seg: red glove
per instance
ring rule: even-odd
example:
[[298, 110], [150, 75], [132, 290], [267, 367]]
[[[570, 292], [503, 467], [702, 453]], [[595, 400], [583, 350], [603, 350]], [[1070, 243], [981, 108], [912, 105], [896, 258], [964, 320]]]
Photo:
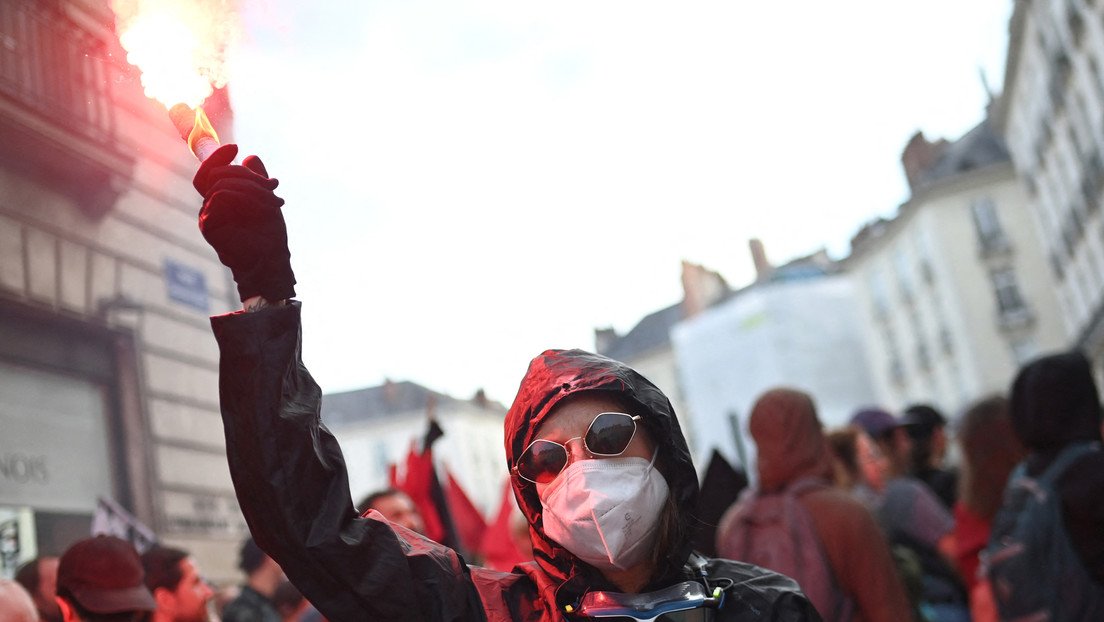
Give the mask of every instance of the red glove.
[[236, 143], [222, 146], [203, 162], [193, 180], [193, 185], [205, 199], [199, 215], [199, 227], [205, 239], [216, 251], [221, 262], [231, 270], [242, 301], [258, 295], [272, 302], [294, 297], [295, 278], [291, 268], [286, 227], [281, 208], [285, 201], [273, 193], [279, 182], [269, 176], [261, 160], [255, 156], [247, 156], [241, 165], [231, 164], [239, 151]]

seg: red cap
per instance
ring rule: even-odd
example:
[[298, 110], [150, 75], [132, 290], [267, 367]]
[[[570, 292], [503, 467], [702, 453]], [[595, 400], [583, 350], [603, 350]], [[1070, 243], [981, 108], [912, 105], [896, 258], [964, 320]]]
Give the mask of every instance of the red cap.
[[79, 541], [70, 546], [60, 558], [57, 577], [57, 589], [60, 594], [67, 590], [82, 608], [94, 613], [114, 613], [128, 611], [151, 611], [157, 608], [154, 599], [144, 583], [144, 571], [138, 554], [133, 545], [125, 540], [111, 536], [101, 535]]

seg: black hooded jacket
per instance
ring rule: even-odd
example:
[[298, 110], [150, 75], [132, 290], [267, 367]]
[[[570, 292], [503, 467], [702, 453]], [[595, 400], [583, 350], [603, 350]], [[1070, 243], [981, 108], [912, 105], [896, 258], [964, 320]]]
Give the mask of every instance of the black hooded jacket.
[[[1042, 357], [1028, 364], [1019, 372], [1013, 384], [1010, 406], [1011, 421], [1016, 435], [1029, 450], [1026, 465], [1028, 475], [1037, 476], [1049, 466], [1063, 448], [1074, 443], [1089, 441], [1101, 442], [1101, 404], [1088, 359], [1078, 351]], [[1084, 456], [1069, 466], [1057, 483], [1065, 524], [1080, 557], [1095, 580], [1104, 587], [1104, 451], [1096, 451]]]
[[[255, 539], [330, 622], [381, 620], [552, 622], [573, 619], [563, 612], [589, 589], [612, 589], [595, 570], [543, 535], [540, 501], [532, 487], [514, 476], [514, 492], [530, 524], [536, 561], [519, 565], [510, 574], [470, 566], [454, 551], [383, 520], [375, 511], [359, 518], [350, 496], [346, 467], [336, 440], [319, 420], [321, 392], [303, 365], [300, 356], [300, 305], [211, 318], [220, 349], [220, 396], [229, 465], [240, 506]], [[582, 391], [609, 391], [639, 407], [643, 422], [659, 446], [658, 462], [665, 465], [671, 495], [680, 512], [680, 537], [669, 547], [660, 571], [648, 590], [695, 578], [690, 563], [697, 481], [686, 444], [667, 398], [653, 385], [624, 364], [580, 351], [548, 351], [532, 362], [506, 420], [506, 457], [510, 465], [531, 439], [537, 426], [563, 397]], [[703, 567], [712, 585], [725, 588], [725, 605], [716, 618], [717, 622], [821, 620], [792, 579], [746, 564], [710, 558]]]

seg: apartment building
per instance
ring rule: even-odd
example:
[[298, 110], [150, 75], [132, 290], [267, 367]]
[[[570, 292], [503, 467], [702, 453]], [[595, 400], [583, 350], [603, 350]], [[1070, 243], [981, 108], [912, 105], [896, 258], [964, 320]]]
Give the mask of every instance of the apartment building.
[[916, 402], [929, 402], [952, 416], [972, 401], [986, 394], [1006, 391], [1018, 367], [1029, 358], [1064, 345], [1061, 317], [1044, 251], [1007, 150], [988, 120], [955, 141], [930, 141], [918, 132], [907, 145], [901, 157], [912, 195], [893, 218], [877, 220], [865, 226], [852, 240], [852, 252], [843, 264], [855, 282], [872, 380], [880, 405], [896, 410]]
[[1099, 373], [1104, 366], [1104, 219], [1099, 208], [1104, 197], [1104, 4], [1101, 0], [1040, 0], [1032, 2], [1016, 2], [1011, 21], [1003, 97], [994, 119], [1007, 144], [1026, 194], [1026, 202], [1043, 245], [1049, 280], [1056, 288], [1067, 346], [1085, 349]]

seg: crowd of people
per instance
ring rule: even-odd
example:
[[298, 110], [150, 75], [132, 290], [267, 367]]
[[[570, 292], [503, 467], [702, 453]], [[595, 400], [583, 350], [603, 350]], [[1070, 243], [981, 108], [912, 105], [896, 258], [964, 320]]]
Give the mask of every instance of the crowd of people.
[[[531, 361], [505, 420], [504, 446], [513, 492], [527, 529], [530, 559], [509, 569], [487, 569], [421, 534], [417, 510], [400, 491], [383, 491], [353, 506], [341, 448], [319, 419], [321, 392], [302, 362], [300, 312], [277, 185], [254, 156], [235, 166], [236, 146], [227, 144], [204, 162], [194, 182], [203, 199], [199, 228], [237, 281], [244, 311], [211, 319], [220, 350], [220, 396], [230, 469], [241, 508], [252, 535], [239, 552], [245, 583], [218, 610], [223, 622], [287, 622], [385, 620], [481, 620], [840, 621], [987, 622], [999, 620], [1104, 620], [1104, 458], [1100, 401], [1088, 361], [1079, 351], [1045, 356], [1022, 367], [1006, 396], [985, 397], [966, 409], [952, 426], [934, 406], [919, 403], [895, 414], [878, 407], [858, 407], [848, 427], [826, 431], [818, 418], [814, 396], [792, 387], [771, 388], [755, 402], [748, 424], [757, 449], [756, 477], [720, 519], [713, 544], [694, 539], [700, 528], [698, 477], [676, 415], [662, 390], [619, 361], [578, 350], [547, 350]], [[19, 583], [0, 583], [0, 619], [78, 622], [206, 622], [217, 599], [186, 552], [157, 546], [141, 555], [123, 540], [102, 535], [77, 542], [57, 560], [37, 559], [19, 572]], [[948, 469], [947, 453], [954, 450], [957, 466]]]

